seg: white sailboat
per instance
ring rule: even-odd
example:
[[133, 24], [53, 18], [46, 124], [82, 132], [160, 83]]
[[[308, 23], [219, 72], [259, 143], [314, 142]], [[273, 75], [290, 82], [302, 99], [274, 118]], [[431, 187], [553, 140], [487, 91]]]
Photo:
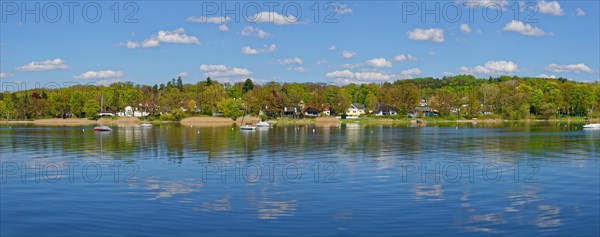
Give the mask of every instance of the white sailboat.
[[[93, 131], [96, 132], [110, 132], [113, 130], [110, 127], [102, 125], [101, 125], [94, 127]], [[100, 114], [102, 113], [103, 103], [103, 94], [101, 97], [101, 101]]]
[[259, 128], [269, 128], [270, 126], [270, 124], [269, 123], [265, 121], [260, 121], [262, 122], [257, 123], [256, 127]]
[[242, 118], [241, 125], [242, 123], [243, 125], [240, 126], [240, 129], [243, 131], [249, 131], [257, 129], [255, 125], [254, 127], [252, 123], [248, 123], [244, 124], [244, 122], [244, 120], [246, 116], [247, 112], [247, 107], [246, 110], [244, 112], [245, 115]]
[[240, 129], [244, 131], [244, 130], [246, 131], [250, 130], [254, 130], [257, 128], [251, 123], [246, 123], [246, 124], [241, 126]]
[[594, 123], [590, 124], [587, 124], [582, 127], [585, 129], [600, 129], [600, 123]]
[[[585, 125], [582, 127], [585, 129], [600, 129], [600, 123], [589, 123]], [[592, 107], [591, 113], [593, 116], [593, 104]]]

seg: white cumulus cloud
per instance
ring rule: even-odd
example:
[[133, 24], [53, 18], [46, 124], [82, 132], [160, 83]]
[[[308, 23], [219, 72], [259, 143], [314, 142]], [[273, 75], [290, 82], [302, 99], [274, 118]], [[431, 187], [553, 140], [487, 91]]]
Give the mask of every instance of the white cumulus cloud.
[[339, 70], [330, 72], [325, 74], [325, 77], [329, 78], [333, 78], [335, 82], [340, 84], [357, 83], [366, 83], [377, 82], [390, 81], [396, 79], [406, 79], [411, 78], [422, 73], [420, 69], [416, 68], [410, 68], [412, 69], [403, 70], [399, 74], [395, 74], [379, 71], [361, 71], [355, 72], [347, 69], [345, 70]]
[[277, 25], [287, 25], [299, 23], [297, 17], [290, 15], [285, 16], [280, 14], [276, 12], [270, 12], [262, 11], [264, 12], [259, 12], [252, 16], [251, 16], [246, 19], [248, 22], [265, 23], [271, 23]]
[[270, 35], [270, 34], [263, 30], [257, 27], [247, 26], [241, 30], [241, 35], [246, 36], [251, 36], [261, 38], [261, 39], [266, 37]]
[[327, 60], [323, 59], [324, 60], [319, 60], [314, 63], [317, 65], [324, 65], [329, 63]]
[[544, 70], [556, 73], [567, 72], [572, 72], [579, 73], [584, 72], [589, 73], [593, 73], [593, 70], [586, 65], [581, 63], [579, 64], [572, 64], [564, 65], [550, 64], [544, 68], [546, 69]]
[[465, 23], [466, 24], [461, 24], [460, 26], [460, 30], [465, 34], [467, 34], [471, 32], [471, 29], [469, 25]]
[[358, 63], [356, 64], [342, 64], [341, 67], [347, 69], [352, 69], [357, 68], [363, 66], [363, 64], [362, 63]]
[[342, 57], [345, 59], [349, 59], [355, 56], [356, 54], [356, 52], [345, 50], [342, 53]]
[[560, 5], [557, 1], [553, 1], [547, 2], [543, 0], [538, 1], [538, 9], [540, 13], [552, 15], [556, 16], [560, 16], [564, 15], [564, 11], [562, 9]]
[[228, 22], [232, 19], [229, 17], [216, 17], [196, 16], [191, 16], [186, 19], [190, 22], [199, 23], [206, 23], [219, 24], [223, 24]]
[[579, 16], [585, 16], [586, 14], [584, 10], [580, 8], [577, 8], [576, 11], [576, 15]]
[[444, 30], [439, 28], [432, 28], [426, 29], [416, 28], [411, 31], [407, 32], [407, 35], [409, 39], [419, 41], [429, 41], [439, 43], [441, 43], [445, 41], [444, 36]]
[[553, 79], [554, 79], [557, 77], [554, 75], [541, 74], [536, 77], [540, 78]]
[[200, 45], [200, 40], [196, 37], [185, 34], [185, 29], [181, 27], [172, 31], [167, 31], [163, 30], [159, 31], [157, 35], [153, 35], [149, 38], [141, 42], [128, 41], [126, 45], [127, 48], [135, 48], [142, 47], [147, 48], [158, 47], [162, 43], [185, 44], [193, 44]]
[[395, 61], [400, 62], [410, 61], [414, 61], [418, 60], [415, 56], [408, 54], [400, 54], [394, 57], [394, 59]]
[[295, 57], [293, 58], [281, 59], [277, 61], [277, 64], [284, 65], [295, 64], [299, 65], [303, 64], [303, 60], [301, 58]]
[[229, 27], [226, 25], [224, 24], [222, 24], [218, 26], [218, 29], [221, 31], [229, 31]]
[[13, 75], [15, 74], [7, 73], [2, 72], [1, 74], [0, 72], [0, 78], [7, 78], [15, 76]]
[[252, 72], [246, 68], [230, 67], [223, 65], [208, 65], [204, 64], [200, 66], [200, 70], [204, 72], [204, 76], [213, 78], [217, 79], [242, 78], [250, 76]]
[[186, 77], [188, 76], [188, 73], [184, 71], [179, 73], [178, 72], [177, 77], [183, 77], [181, 78]]
[[102, 70], [98, 71], [87, 71], [76, 76], [73, 78], [85, 80], [92, 79], [112, 79], [121, 77], [123, 75], [122, 71], [105, 70]]
[[382, 72], [376, 71], [366, 71], [364, 72], [355, 72], [354, 75], [357, 80], [364, 81], [374, 81], [372, 80], [379, 81], [388, 81], [392, 79], [393, 75]]
[[208, 65], [204, 64], [200, 66], [200, 70], [203, 71], [224, 71], [228, 69], [229, 68], [224, 65]]
[[328, 49], [330, 51], [335, 51], [336, 50], [336, 46], [335, 45], [331, 45]]
[[409, 68], [411, 69], [404, 70], [400, 72], [400, 78], [403, 79], [409, 79], [413, 78], [413, 77], [421, 74], [423, 72], [418, 68]]
[[216, 17], [196, 16], [191, 16], [186, 19], [190, 22], [198, 23], [202, 23], [219, 24], [218, 29], [221, 31], [229, 31], [229, 27], [225, 24], [231, 20], [231, 18], [229, 17], [220, 17], [216, 16]]
[[375, 71], [357, 72], [353, 72], [349, 70], [345, 70], [341, 71], [336, 71], [325, 74], [327, 78], [333, 78], [335, 83], [342, 84], [356, 83], [357, 84], [370, 83], [374, 82], [389, 81], [393, 79], [393, 75], [386, 73]]
[[287, 69], [287, 70], [299, 72], [306, 72], [308, 69], [304, 67], [290, 67], [288, 68]]
[[336, 13], [340, 15], [349, 14], [353, 12], [353, 10], [346, 5], [344, 4], [337, 3], [335, 4], [337, 8], [337, 9]]
[[392, 67], [392, 62], [388, 61], [384, 58], [376, 58], [366, 61], [366, 64], [370, 66], [379, 68], [386, 67]]
[[246, 46], [242, 47], [241, 51], [243, 54], [247, 54], [254, 55], [258, 54], [258, 50], [250, 47], [249, 46]]
[[526, 24], [520, 21], [514, 20], [511, 21], [504, 26], [503, 31], [515, 32], [523, 35], [530, 36], [542, 36], [546, 34], [543, 30], [537, 27], [535, 27], [529, 24]]
[[101, 85], [108, 86], [115, 83], [119, 83], [123, 81], [116, 79], [103, 79], [101, 80], [96, 81], [96, 84]]
[[325, 77], [332, 78], [353, 78], [355, 73], [349, 70], [343, 70], [341, 71], [336, 71], [330, 72], [325, 75]]
[[271, 53], [275, 51], [276, 51], [277, 47], [275, 44], [270, 44], [272, 45], [265, 45], [261, 48], [253, 48], [249, 46], [244, 46], [241, 50], [242, 53], [245, 54], [256, 55], [258, 54]]
[[491, 75], [507, 75], [512, 74], [518, 71], [518, 65], [510, 61], [489, 61], [482, 66], [480, 65], [470, 68], [464, 66], [459, 68], [459, 72], [463, 74], [468, 74]]
[[22, 66], [16, 68], [16, 70], [23, 71], [43, 71], [54, 70], [65, 69], [69, 68], [62, 59], [58, 58], [51, 60], [40, 61], [38, 62], [34, 61], [26, 65]]

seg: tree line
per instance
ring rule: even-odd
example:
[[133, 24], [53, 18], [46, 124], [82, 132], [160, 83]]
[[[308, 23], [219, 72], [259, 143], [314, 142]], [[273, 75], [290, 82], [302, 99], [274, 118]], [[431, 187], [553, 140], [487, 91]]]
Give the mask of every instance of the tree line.
[[598, 113], [600, 109], [600, 84], [578, 82], [562, 78], [554, 79], [508, 76], [476, 78], [470, 74], [449, 77], [437, 78], [420, 78], [381, 83], [337, 85], [322, 83], [286, 83], [272, 82], [257, 84], [250, 79], [234, 83], [222, 83], [208, 78], [195, 84], [184, 84], [180, 77], [159, 85], [140, 85], [129, 82], [118, 82], [107, 86], [81, 85], [52, 89], [39, 88], [13, 92], [4, 91], [0, 97], [0, 116], [5, 119], [65, 118], [69, 117], [86, 118], [96, 117], [99, 112], [120, 112], [128, 105], [148, 112], [155, 118], [166, 120], [177, 120], [187, 116], [218, 114], [234, 118], [245, 114], [258, 115], [260, 111], [271, 117], [283, 116], [285, 111], [302, 111], [302, 106], [320, 109], [328, 108], [334, 116], [343, 114], [352, 102], [366, 105], [367, 110], [375, 110], [380, 103], [396, 108], [401, 116], [408, 114], [424, 100], [431, 109], [438, 111], [441, 117], [468, 118], [477, 118], [489, 116], [507, 119], [517, 119], [536, 118], [549, 119], [564, 116], [592, 116], [590, 112]]

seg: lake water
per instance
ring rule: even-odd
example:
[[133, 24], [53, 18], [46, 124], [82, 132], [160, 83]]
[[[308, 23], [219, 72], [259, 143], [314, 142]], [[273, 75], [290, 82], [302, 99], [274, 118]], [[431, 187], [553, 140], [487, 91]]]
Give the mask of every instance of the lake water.
[[347, 235], [377, 236], [418, 235], [458, 235], [462, 236], [499, 235], [529, 236], [534, 235], [564, 236], [569, 235], [598, 236], [600, 232], [600, 130], [584, 131], [581, 124], [508, 124], [498, 127], [471, 124], [427, 127], [350, 125], [338, 127], [290, 126], [249, 132], [222, 128], [192, 128], [173, 125], [150, 128], [116, 127], [112, 133], [94, 134], [91, 127], [68, 127], [0, 126], [0, 236], [141, 236], [240, 235], [289, 236], [312, 235], [318, 236]]

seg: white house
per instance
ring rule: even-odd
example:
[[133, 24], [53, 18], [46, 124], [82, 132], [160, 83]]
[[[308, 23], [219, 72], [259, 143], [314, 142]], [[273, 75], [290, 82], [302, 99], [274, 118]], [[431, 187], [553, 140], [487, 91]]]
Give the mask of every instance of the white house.
[[373, 111], [373, 114], [376, 116], [381, 116], [396, 115], [398, 114], [398, 110], [389, 105], [384, 104], [382, 103], [378, 103], [375, 111]]
[[346, 114], [349, 116], [359, 116], [365, 114], [365, 106], [364, 104], [354, 103], [355, 104], [351, 104], [349, 108], [347, 109]]
[[147, 116], [150, 114], [147, 112], [138, 111], [137, 107], [135, 110], [130, 106], [126, 106], [123, 112], [117, 112], [117, 115], [120, 117], [142, 117]]
[[331, 111], [329, 107], [325, 107], [322, 112], [323, 114], [327, 116], [331, 116]]

